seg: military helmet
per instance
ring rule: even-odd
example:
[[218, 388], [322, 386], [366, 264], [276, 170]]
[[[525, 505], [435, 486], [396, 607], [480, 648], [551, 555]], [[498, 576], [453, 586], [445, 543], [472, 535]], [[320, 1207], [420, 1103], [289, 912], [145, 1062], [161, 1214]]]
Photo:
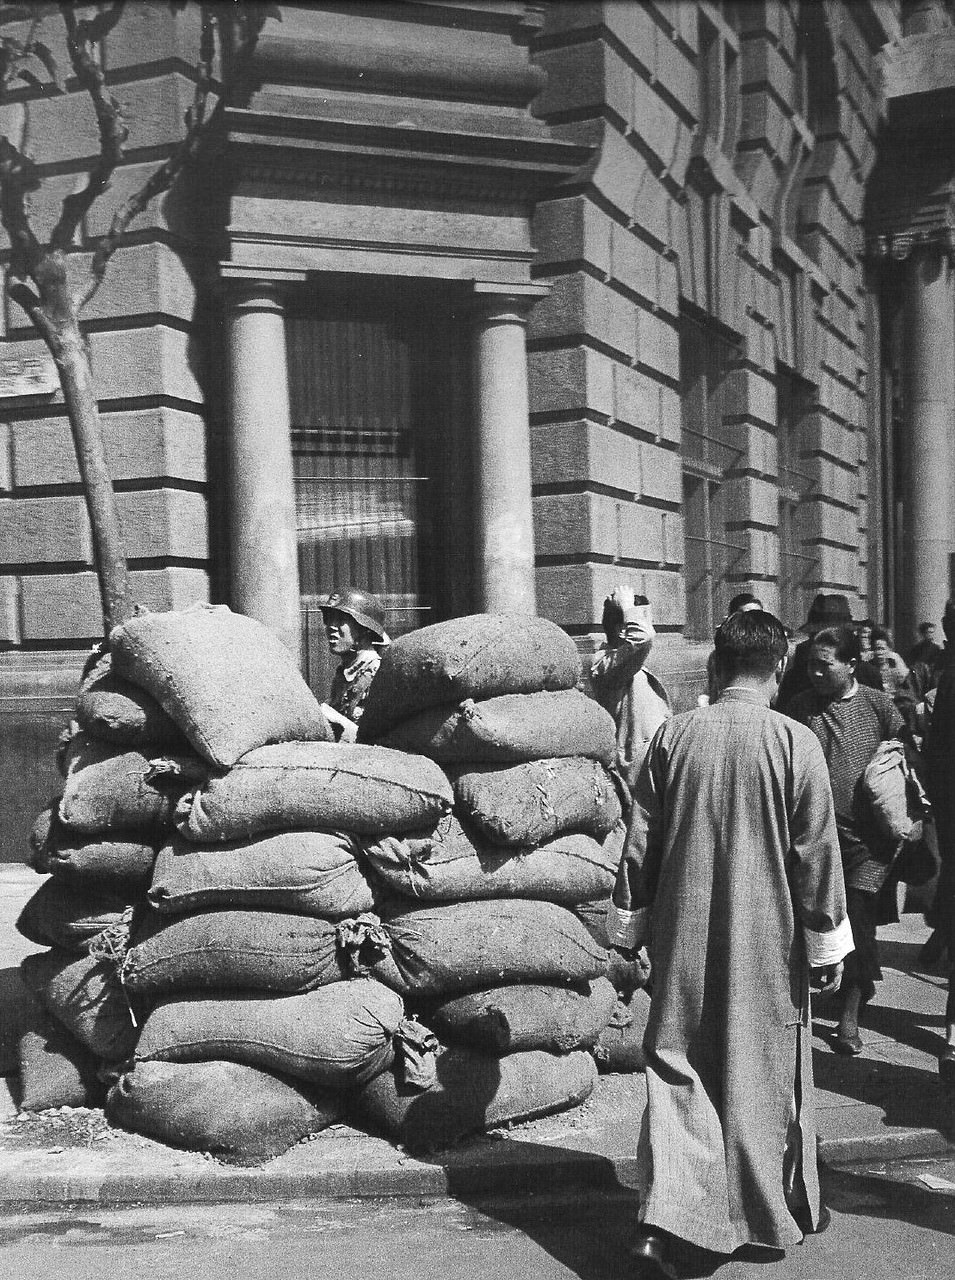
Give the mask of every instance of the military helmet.
[[383, 640], [385, 635], [383, 606], [376, 596], [357, 588], [350, 587], [340, 591], [333, 591], [321, 607], [323, 616], [329, 611], [337, 612], [345, 615], [367, 630], [373, 633], [379, 640]]

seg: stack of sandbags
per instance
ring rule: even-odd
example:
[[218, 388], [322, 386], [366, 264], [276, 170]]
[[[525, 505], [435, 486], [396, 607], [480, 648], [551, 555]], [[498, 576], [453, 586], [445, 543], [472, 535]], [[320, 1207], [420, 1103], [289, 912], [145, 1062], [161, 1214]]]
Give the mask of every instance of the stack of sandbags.
[[441, 1145], [469, 1130], [577, 1104], [593, 1087], [593, 1048], [612, 1017], [617, 994], [606, 976], [609, 958], [572, 911], [576, 904], [610, 896], [623, 840], [620, 802], [609, 768], [615, 756], [615, 732], [610, 715], [575, 689], [581, 668], [574, 643], [560, 628], [542, 618], [474, 614], [400, 637], [386, 652], [365, 706], [359, 737], [429, 757], [443, 765], [454, 787], [454, 813], [430, 829], [363, 843], [368, 866], [395, 899], [379, 909], [382, 955], [368, 970], [397, 991], [441, 1040], [435, 1085], [421, 1094], [383, 1075], [361, 1092], [355, 1114], [410, 1147]]
[[174, 813], [181, 798], [214, 770], [225, 769], [249, 749], [290, 738], [330, 738], [321, 709], [287, 652], [267, 629], [226, 609], [201, 606], [182, 612], [139, 615], [112, 633], [108, 652], [85, 671], [73, 720], [61, 743], [60, 762], [65, 779], [63, 794], [36, 820], [29, 859], [37, 871], [50, 877], [25, 907], [18, 924], [25, 936], [51, 950], [23, 961], [23, 977], [38, 999], [37, 1013], [20, 1042], [23, 1106], [75, 1105], [81, 1098], [93, 1102], [103, 1091], [95, 1068], [114, 1068], [135, 1050], [143, 1006], [122, 986], [120, 971], [134, 917], [143, 913], [158, 850], [174, 838]]

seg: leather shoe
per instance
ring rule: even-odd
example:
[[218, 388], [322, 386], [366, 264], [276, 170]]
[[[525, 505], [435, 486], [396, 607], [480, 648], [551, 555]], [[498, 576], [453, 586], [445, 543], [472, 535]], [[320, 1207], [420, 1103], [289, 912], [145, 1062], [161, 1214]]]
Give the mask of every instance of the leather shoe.
[[955, 1045], [948, 1045], [939, 1057], [938, 1061], [940, 1078], [947, 1084], [955, 1084]]
[[860, 1036], [857, 1032], [851, 1035], [847, 1035], [835, 1032], [832, 1039], [832, 1045], [835, 1052], [844, 1056], [859, 1056], [863, 1050], [863, 1044]]
[[666, 1261], [666, 1243], [662, 1237], [651, 1231], [646, 1230], [639, 1233], [635, 1242], [630, 1249], [630, 1256], [637, 1265], [636, 1277], [640, 1280], [676, 1280], [675, 1273]]

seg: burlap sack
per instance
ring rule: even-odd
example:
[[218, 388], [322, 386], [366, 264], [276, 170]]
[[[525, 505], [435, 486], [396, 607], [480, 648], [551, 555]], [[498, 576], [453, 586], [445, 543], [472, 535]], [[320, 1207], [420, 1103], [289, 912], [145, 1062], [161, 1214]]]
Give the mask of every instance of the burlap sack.
[[97, 1057], [109, 1062], [121, 1061], [130, 1055], [136, 1043], [138, 1032], [126, 997], [121, 987], [115, 964], [89, 956], [78, 957], [60, 950], [26, 956], [21, 963], [21, 971], [25, 984], [47, 1010], [78, 1040]]
[[199, 846], [177, 835], [159, 852], [148, 896], [150, 903], [163, 914], [180, 914], [221, 907], [283, 911], [337, 919], [371, 910], [376, 898], [357, 862], [357, 844], [346, 834], [320, 831], [294, 831], [212, 846]]
[[608, 953], [594, 945], [587, 931], [567, 909], [548, 902], [498, 899], [447, 904], [384, 913], [381, 920], [392, 950], [369, 968], [374, 977], [406, 995], [414, 994], [418, 998], [435, 997], [512, 983], [574, 984], [605, 975]]
[[601, 844], [586, 835], [566, 834], [536, 848], [504, 848], [484, 840], [450, 814], [431, 831], [364, 843], [362, 847], [371, 873], [393, 893], [426, 901], [453, 901], [498, 898], [540, 899], [570, 905], [604, 895], [609, 898], [620, 857], [623, 828], [618, 826]]
[[575, 690], [508, 695], [477, 702], [468, 700], [457, 706], [442, 705], [403, 721], [380, 738], [383, 745], [420, 754], [442, 763], [472, 763], [505, 764], [558, 757], [583, 756], [597, 760], [609, 768], [615, 757], [615, 727], [611, 716], [598, 703]]
[[602, 763], [588, 758], [577, 756], [535, 761], [508, 767], [492, 766], [467, 766], [456, 768], [451, 776], [457, 814], [470, 822], [486, 839], [503, 846], [533, 846], [549, 841], [566, 832], [580, 832], [602, 841], [621, 819], [621, 807], [612, 778]]
[[135, 932], [122, 966], [122, 979], [127, 990], [140, 997], [206, 990], [247, 990], [295, 993], [348, 978], [347, 960], [337, 947], [335, 923], [318, 918], [261, 910], [209, 910], [192, 915], [172, 916], [149, 913]]
[[250, 751], [228, 773], [211, 779], [204, 787], [184, 798], [177, 814], [177, 828], [189, 840], [206, 843], [242, 839], [277, 830], [320, 828], [375, 835], [412, 829], [432, 823], [450, 810], [453, 799], [450, 785], [440, 768], [428, 759], [379, 747], [301, 742], [291, 742]]
[[32, 1112], [63, 1107], [97, 1107], [102, 1105], [107, 1090], [98, 1075], [98, 1059], [39, 1005], [32, 997], [18, 1045], [19, 1088], [18, 1101], [20, 1111]]
[[165, 757], [153, 761], [134, 749], [117, 753], [108, 745], [78, 733], [66, 748], [66, 782], [59, 806], [59, 820], [73, 832], [110, 838], [116, 833], [130, 833], [158, 839], [170, 827], [177, 802], [183, 792], [206, 776], [206, 767], [194, 756]]
[[427, 1020], [444, 1042], [466, 1045], [481, 1053], [496, 1056], [535, 1049], [561, 1054], [592, 1047], [612, 1017], [617, 1001], [616, 992], [607, 979], [601, 977], [574, 987], [533, 984], [508, 985], [466, 994], [444, 1002], [429, 1012]]
[[81, 729], [92, 737], [110, 743], [114, 750], [127, 745], [153, 755], [163, 751], [186, 753], [190, 751], [190, 744], [182, 731], [148, 692], [113, 672], [111, 655], [105, 653], [83, 680], [75, 709], [75, 717]]
[[559, 1056], [536, 1050], [499, 1057], [480, 1055], [461, 1047], [443, 1051], [437, 1058], [437, 1083], [424, 1093], [397, 1082], [394, 1071], [385, 1071], [363, 1088], [352, 1109], [357, 1123], [386, 1136], [410, 1151], [420, 1153], [444, 1149], [470, 1134], [572, 1108], [584, 1102], [592, 1092], [598, 1078], [592, 1055], [582, 1051]]
[[650, 1010], [649, 994], [644, 990], [637, 990], [629, 1000], [622, 1000], [618, 1003], [608, 1024], [601, 1033], [593, 1049], [593, 1053], [599, 1073], [633, 1073], [643, 1071], [646, 1065], [646, 1055], [642, 1045]]
[[161, 1002], [152, 1010], [144, 1026], [136, 1054], [137, 1060], [192, 1062], [220, 1059], [246, 1063], [268, 1071], [290, 1075], [328, 1088], [341, 1089], [363, 1084], [391, 1064], [394, 1054], [392, 1038], [403, 1016], [403, 1003], [398, 995], [370, 978], [332, 984], [298, 995], [276, 996], [253, 993], [220, 994], [214, 998], [195, 996]]
[[138, 1063], [110, 1088], [104, 1111], [111, 1124], [177, 1147], [206, 1152], [227, 1163], [241, 1165], [259, 1164], [278, 1156], [305, 1137], [319, 1132], [340, 1120], [343, 1109], [341, 1094], [318, 1090], [248, 1065], [225, 1061], [182, 1063], [154, 1061]]
[[54, 809], [48, 808], [38, 816], [30, 835], [30, 865], [41, 874], [50, 874], [66, 884], [77, 887], [97, 888], [125, 897], [126, 901], [138, 900], [148, 889], [156, 859], [155, 846], [134, 838], [122, 839], [122, 832], [109, 839], [97, 839], [72, 833], [59, 822]]
[[580, 675], [580, 662], [574, 642], [561, 628], [546, 619], [524, 615], [478, 614], [438, 623], [398, 637], [385, 652], [365, 704], [359, 732], [363, 741], [372, 741], [402, 720], [428, 708], [471, 698], [484, 699], [511, 693], [527, 693], [574, 688]]
[[82, 954], [86, 953], [92, 940], [109, 927], [129, 918], [131, 910], [123, 896], [106, 892], [96, 888], [78, 888], [56, 878], [50, 878], [24, 903], [15, 925], [23, 937], [38, 945]]
[[297, 740], [329, 741], [331, 733], [318, 702], [299, 672], [296, 659], [269, 628], [224, 606], [196, 605], [183, 610], [142, 614], [113, 629], [110, 636], [113, 672], [149, 692], [184, 733], [198, 754], [215, 767], [229, 768], [248, 751], [270, 743]]

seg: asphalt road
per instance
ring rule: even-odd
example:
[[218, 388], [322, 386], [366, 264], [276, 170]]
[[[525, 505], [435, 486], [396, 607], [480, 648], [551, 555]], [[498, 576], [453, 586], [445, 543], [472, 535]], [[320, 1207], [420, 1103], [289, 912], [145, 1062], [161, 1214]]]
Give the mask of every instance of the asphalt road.
[[[543, 1193], [519, 1202], [514, 1199], [467, 1204], [410, 1200], [259, 1203], [236, 1205], [91, 1207], [0, 1212], [0, 1276], [29, 1280], [149, 1280], [174, 1276], [189, 1280], [497, 1280], [513, 1276], [523, 1280], [620, 1280], [633, 1275], [625, 1251], [632, 1229], [632, 1201], [620, 1195], [589, 1195], [584, 1198], [551, 1197]], [[714, 1272], [722, 1280], [834, 1280], [845, 1275], [874, 1280], [937, 1280], [955, 1273], [955, 1158], [951, 1158], [849, 1166], [824, 1171], [825, 1193], [834, 1215], [830, 1230], [784, 1255], [726, 1262]], [[681, 1258], [681, 1276], [714, 1275], [712, 1260]]]

